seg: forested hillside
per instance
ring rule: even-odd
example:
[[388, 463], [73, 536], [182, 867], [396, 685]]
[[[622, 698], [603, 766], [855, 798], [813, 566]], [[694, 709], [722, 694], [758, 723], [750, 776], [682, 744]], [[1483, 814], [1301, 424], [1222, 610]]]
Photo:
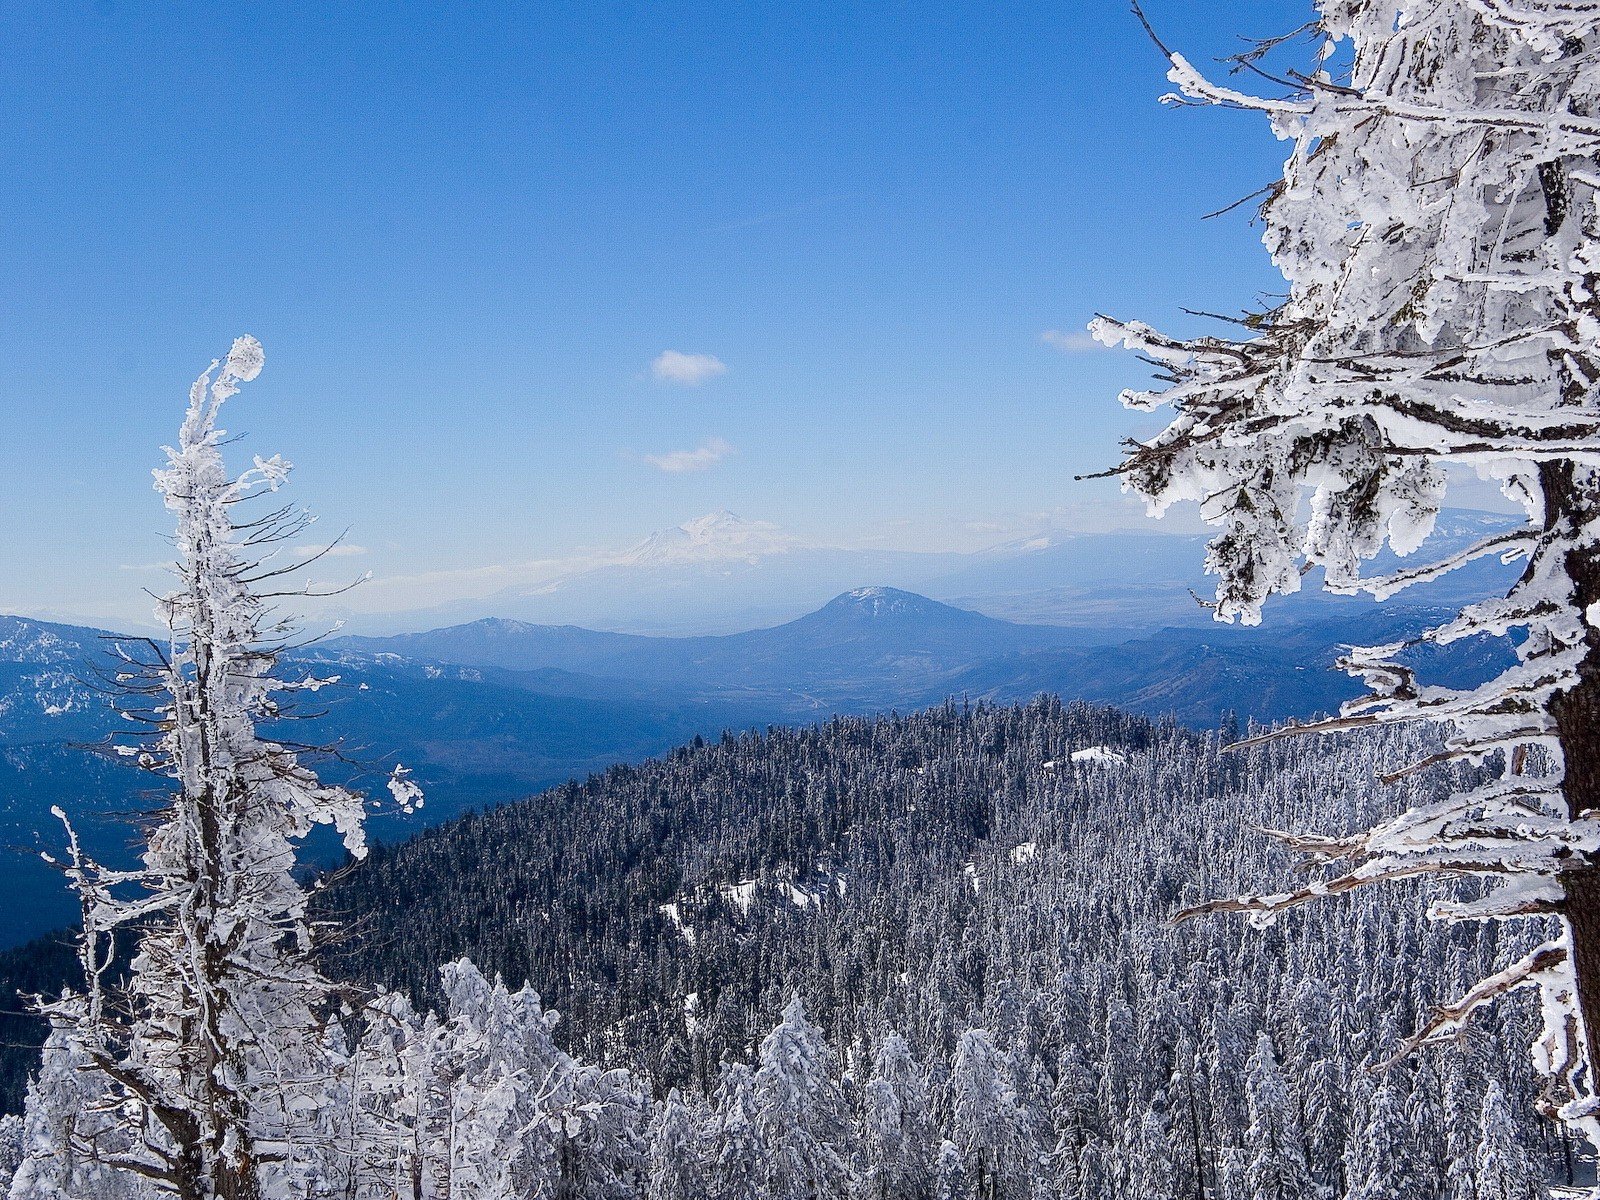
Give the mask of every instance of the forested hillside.
[[[556, 1036], [580, 1058], [630, 1069], [660, 1098], [680, 1088], [709, 1179], [728, 1152], [729, 1105], [748, 1103], [740, 1081], [793, 996], [825, 1031], [838, 1055], [813, 1064], [842, 1107], [832, 1146], [847, 1168], [866, 1172], [885, 1056], [908, 1054], [929, 1095], [914, 1174], [931, 1179], [941, 1138], [963, 1148], [950, 1171], [997, 1174], [996, 1195], [1139, 1196], [1311, 1194], [1258, 1190], [1245, 1176], [1271, 1168], [1321, 1181], [1336, 1195], [1468, 1196], [1485, 1140], [1510, 1138], [1558, 1178], [1572, 1169], [1570, 1144], [1533, 1115], [1530, 1014], [1511, 1005], [1471, 1032], [1461, 1053], [1431, 1053], [1372, 1074], [1434, 1003], [1510, 959], [1531, 934], [1426, 923], [1417, 889], [1374, 890], [1285, 917], [1263, 934], [1230, 917], [1169, 924], [1183, 903], [1287, 879], [1286, 860], [1256, 826], [1345, 830], [1467, 782], [1463, 774], [1378, 786], [1378, 767], [1427, 753], [1424, 735], [1395, 731], [1345, 740], [1292, 740], [1247, 753], [1219, 754], [1219, 739], [1101, 709], [1042, 699], [1026, 706], [962, 708], [725, 738], [460, 821], [382, 851], [323, 894], [320, 909], [354, 931], [332, 956], [335, 971], [442, 1005], [435, 965], [465, 955], [514, 987], [528, 980], [562, 1017]], [[1366, 1181], [1410, 1181], [1409, 1191], [1360, 1191]], [[1501, 1131], [1482, 1133], [1486, 1103]]]

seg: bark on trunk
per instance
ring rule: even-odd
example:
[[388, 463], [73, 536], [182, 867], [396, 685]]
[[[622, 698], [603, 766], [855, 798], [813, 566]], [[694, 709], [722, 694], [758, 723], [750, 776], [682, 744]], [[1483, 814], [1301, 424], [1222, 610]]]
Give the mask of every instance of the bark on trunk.
[[[1575, 819], [1600, 810], [1600, 630], [1586, 626], [1587, 648], [1576, 685], [1555, 698], [1551, 705], [1564, 760], [1564, 794], [1569, 816]], [[1593, 1080], [1596, 1060], [1594, 1041], [1600, 1037], [1600, 863], [1592, 856], [1562, 874], [1564, 913], [1570, 929], [1579, 1007], [1584, 1027], [1585, 1056]], [[1576, 480], [1571, 462], [1544, 463], [1540, 473], [1545, 495], [1547, 527], [1560, 523], [1580, 527], [1599, 517], [1593, 497]], [[1581, 611], [1600, 601], [1600, 558], [1590, 551], [1570, 552], [1564, 567], [1574, 586], [1574, 601]]]

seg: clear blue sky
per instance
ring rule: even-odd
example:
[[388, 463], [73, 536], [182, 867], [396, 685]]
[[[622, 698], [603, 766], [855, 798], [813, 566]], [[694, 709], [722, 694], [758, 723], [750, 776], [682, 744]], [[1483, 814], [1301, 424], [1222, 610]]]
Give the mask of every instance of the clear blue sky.
[[[723, 506], [827, 541], [958, 545], [1057, 508], [1064, 523], [1121, 521], [1112, 491], [1072, 483], [1072, 474], [1109, 463], [1134, 422], [1114, 402], [1118, 388], [1144, 379], [1131, 356], [1046, 345], [1043, 331], [1077, 332], [1096, 309], [1174, 324], [1179, 306], [1236, 310], [1276, 282], [1245, 211], [1207, 222], [1201, 217], [1271, 180], [1284, 153], [1262, 124], [1240, 114], [1163, 109], [1164, 65], [1123, 3], [878, 5], [766, 3], [259, 5], [39, 2], [6, 4], [0, 47], [0, 511], [0, 608], [93, 617], [145, 611], [139, 565], [162, 559], [164, 522], [147, 474], [178, 420], [188, 381], [240, 331], [256, 334], [268, 351], [264, 375], [236, 400], [229, 427], [298, 464], [293, 494], [368, 551], [361, 565], [383, 575], [563, 555], [580, 546], [616, 545]], [[1199, 61], [1303, 20], [1299, 3], [1149, 1], [1161, 33]], [[694, 387], [653, 379], [649, 364], [664, 350], [716, 356], [727, 371]], [[650, 458], [707, 448], [704, 471], [664, 471]]]

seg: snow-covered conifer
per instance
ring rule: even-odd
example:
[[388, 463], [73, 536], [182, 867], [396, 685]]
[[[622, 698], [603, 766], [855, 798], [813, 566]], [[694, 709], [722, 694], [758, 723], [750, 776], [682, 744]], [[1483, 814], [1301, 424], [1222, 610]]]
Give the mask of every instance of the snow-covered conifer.
[[762, 1149], [761, 1168], [771, 1200], [810, 1200], [843, 1195], [851, 1171], [843, 1152], [849, 1124], [843, 1097], [832, 1067], [833, 1058], [820, 1029], [810, 1023], [799, 995], [794, 995], [785, 1007], [781, 1022], [764, 1040], [753, 1082], [754, 1117]]
[[1143, 1200], [1177, 1200], [1179, 1177], [1171, 1142], [1171, 1133], [1164, 1115], [1158, 1106], [1153, 1106], [1143, 1115], [1135, 1143], [1131, 1174], [1132, 1192]]
[[703, 1200], [708, 1193], [700, 1143], [701, 1126], [695, 1115], [684, 1102], [677, 1089], [673, 1089], [655, 1114], [650, 1130], [649, 1157], [648, 1200]]
[[924, 1077], [904, 1038], [893, 1031], [884, 1038], [874, 1058], [873, 1074], [862, 1091], [861, 1163], [858, 1169], [865, 1194], [881, 1200], [917, 1200], [928, 1195], [934, 1164], [935, 1145], [930, 1117], [930, 1099]]
[[1462, 1056], [1454, 1056], [1446, 1076], [1444, 1107], [1445, 1130], [1444, 1149], [1446, 1161], [1443, 1188], [1444, 1200], [1478, 1200], [1475, 1181], [1477, 1144], [1481, 1119], [1481, 1103], [1468, 1085]]
[[971, 1182], [968, 1177], [960, 1148], [947, 1139], [940, 1144], [936, 1162], [936, 1173], [935, 1200], [973, 1200], [974, 1194]]
[[1313, 1200], [1318, 1191], [1307, 1164], [1303, 1131], [1287, 1087], [1281, 1073], [1271, 1038], [1264, 1032], [1259, 1035], [1248, 1069], [1247, 1089], [1250, 1124], [1244, 1141], [1248, 1158], [1247, 1176], [1254, 1195], [1280, 1200]]
[[1491, 1081], [1486, 1090], [1481, 1114], [1474, 1180], [1477, 1200], [1532, 1200], [1543, 1191], [1536, 1172], [1516, 1137], [1503, 1092], [1498, 1083]]
[[1375, 1090], [1363, 1080], [1362, 1090], [1368, 1100], [1357, 1113], [1364, 1118], [1364, 1125], [1354, 1132], [1347, 1146], [1346, 1171], [1349, 1200], [1410, 1200], [1423, 1190], [1414, 1165], [1404, 1098], [1394, 1072], [1389, 1072]]
[[727, 1068], [714, 1096], [708, 1148], [708, 1171], [711, 1177], [710, 1195], [716, 1200], [757, 1200], [765, 1194], [763, 1167], [766, 1151], [756, 1110], [754, 1073], [744, 1063], [734, 1063]]
[[994, 1200], [1001, 1195], [1024, 1196], [1039, 1158], [1027, 1118], [1018, 1105], [1005, 1055], [996, 1047], [985, 1029], [968, 1029], [959, 1038], [948, 1083], [952, 1138], [961, 1149], [977, 1200]]
[[[223, 462], [222, 406], [263, 367], [261, 346], [244, 336], [194, 383], [180, 434], [154, 484], [177, 523], [176, 587], [159, 602], [166, 640], [124, 643], [125, 714], [149, 733], [119, 750], [171, 784], [171, 799], [136, 872], [105, 871], [82, 855], [74, 837], [67, 872], [83, 902], [80, 950], [89, 991], [45, 1005], [45, 1014], [111, 1087], [128, 1144], [106, 1160], [179, 1195], [244, 1200], [291, 1186], [304, 1161], [293, 1152], [296, 1133], [322, 1103], [317, 1010], [331, 989], [311, 963], [305, 893], [293, 874], [296, 842], [318, 824], [335, 825], [351, 853], [364, 853], [362, 797], [322, 783], [303, 761], [300, 749], [261, 733], [259, 723], [286, 715], [286, 700], [331, 681], [280, 670], [279, 652], [293, 631], [271, 607], [294, 567], [274, 564], [274, 550], [302, 531], [309, 518], [287, 506], [252, 515], [250, 505], [279, 489], [290, 465], [275, 455], [234, 476]], [[128, 985], [114, 990], [106, 975], [115, 939], [137, 924], [138, 947]], [[407, 806], [417, 797], [414, 788], [397, 775], [392, 788]]]

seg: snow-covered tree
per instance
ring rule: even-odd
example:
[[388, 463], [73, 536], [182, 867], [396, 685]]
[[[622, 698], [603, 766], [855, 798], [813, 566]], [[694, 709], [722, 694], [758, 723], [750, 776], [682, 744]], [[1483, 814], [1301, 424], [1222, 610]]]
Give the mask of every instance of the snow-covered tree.
[[1248, 1068], [1247, 1089], [1250, 1123], [1244, 1144], [1248, 1158], [1247, 1177], [1252, 1196], [1265, 1200], [1312, 1200], [1318, 1191], [1307, 1163], [1303, 1131], [1280, 1070], [1272, 1040], [1265, 1032], [1260, 1034]]
[[[1496, 760], [1501, 776], [1465, 794], [1428, 804], [1355, 837], [1291, 839], [1336, 872], [1293, 892], [1227, 904], [1261, 914], [1371, 881], [1427, 874], [1480, 875], [1498, 884], [1487, 898], [1433, 906], [1447, 918], [1562, 915], [1566, 931], [1475, 988], [1420, 1035], [1447, 1034], [1487, 998], [1530, 983], [1544, 990], [1547, 1024], [1534, 1052], [1541, 1067], [1566, 1085], [1565, 1114], [1600, 1144], [1592, 1071], [1584, 1072], [1585, 1030], [1600, 1031], [1600, 422], [1596, 390], [1600, 383], [1600, 8], [1535, 0], [1323, 0], [1305, 32], [1317, 62], [1302, 71], [1263, 69], [1263, 56], [1294, 53], [1295, 38], [1259, 45], [1239, 62], [1285, 85], [1282, 95], [1256, 96], [1211, 81], [1178, 52], [1167, 52], [1178, 100], [1261, 112], [1291, 148], [1282, 178], [1267, 191], [1264, 240], [1289, 288], [1282, 304], [1243, 317], [1237, 337], [1171, 338], [1139, 323], [1097, 319], [1096, 336], [1140, 351], [1162, 371], [1166, 390], [1123, 394], [1131, 408], [1177, 410], [1165, 432], [1132, 445], [1116, 473], [1157, 512], [1187, 500], [1218, 530], [1205, 564], [1218, 577], [1216, 617], [1255, 623], [1269, 595], [1297, 591], [1313, 567], [1331, 590], [1385, 597], [1491, 555], [1524, 567], [1506, 596], [1473, 604], [1421, 636], [1426, 644], [1511, 633], [1518, 661], [1482, 686], [1454, 691], [1419, 678], [1402, 642], [1352, 651], [1343, 665], [1373, 690], [1317, 729], [1432, 718], [1451, 730], [1440, 759]], [[1457, 466], [1497, 481], [1526, 518], [1434, 563], [1364, 578], [1361, 567], [1386, 545], [1401, 556], [1423, 548]]]
[[935, 1200], [972, 1200], [974, 1193], [966, 1172], [961, 1151], [952, 1141], [944, 1140], [940, 1145], [935, 1168]]
[[975, 1195], [981, 1200], [993, 1200], [1000, 1195], [1025, 1195], [1037, 1157], [1026, 1117], [1018, 1105], [1005, 1054], [995, 1046], [986, 1029], [968, 1029], [959, 1038], [948, 1083], [952, 1138], [962, 1151]]
[[1462, 1056], [1454, 1056], [1448, 1071], [1444, 1098], [1445, 1124], [1444, 1146], [1446, 1161], [1443, 1200], [1477, 1200], [1476, 1175], [1476, 1155], [1482, 1106], [1468, 1086]]
[[1537, 1173], [1517, 1139], [1510, 1117], [1503, 1091], [1497, 1083], [1491, 1081], [1486, 1091], [1481, 1115], [1474, 1181], [1476, 1200], [1532, 1200], [1543, 1191]]
[[[259, 723], [284, 715], [286, 699], [330, 681], [279, 672], [279, 651], [292, 632], [271, 607], [292, 568], [271, 563], [273, 550], [302, 531], [308, 518], [286, 506], [252, 516], [250, 504], [279, 489], [290, 465], [274, 455], [233, 476], [223, 459], [222, 405], [262, 370], [261, 346], [244, 336], [194, 383], [176, 447], [155, 475], [155, 487], [176, 519], [176, 587], [159, 602], [165, 642], [124, 643], [125, 714], [149, 732], [118, 749], [170, 783], [170, 800], [135, 872], [103, 870], [73, 846], [66, 869], [84, 904], [80, 952], [89, 989], [43, 1006], [58, 1034], [110, 1088], [101, 1110], [115, 1113], [126, 1140], [103, 1160], [181, 1197], [254, 1200], [270, 1178], [281, 1192], [304, 1163], [292, 1152], [296, 1132], [323, 1103], [318, 1011], [332, 990], [311, 963], [305, 892], [293, 875], [296, 842], [318, 824], [335, 825], [350, 853], [363, 854], [363, 798], [320, 781], [292, 745], [263, 734]], [[139, 944], [126, 988], [113, 987], [106, 976], [116, 938], [136, 935]], [[397, 776], [395, 794], [408, 805], [416, 791]]]
[[[652, 1109], [648, 1092], [643, 1083], [626, 1070], [581, 1065], [574, 1072], [571, 1107], [578, 1120], [575, 1133], [567, 1135], [561, 1194], [577, 1200], [634, 1200], [649, 1176], [649, 1127]], [[573, 1128], [571, 1120], [565, 1123], [568, 1130]]]
[[677, 1089], [673, 1089], [655, 1114], [650, 1131], [650, 1161], [647, 1200], [703, 1200], [708, 1193], [699, 1140], [700, 1126], [694, 1114], [684, 1102]]
[[1375, 1090], [1363, 1077], [1360, 1091], [1366, 1100], [1356, 1114], [1364, 1119], [1347, 1144], [1345, 1167], [1349, 1200], [1411, 1200], [1423, 1190], [1414, 1166], [1404, 1099], [1394, 1072], [1389, 1072]]
[[902, 1035], [892, 1032], [885, 1037], [874, 1058], [873, 1075], [862, 1090], [860, 1142], [861, 1156], [860, 1175], [865, 1194], [880, 1200], [921, 1200], [929, 1195], [935, 1154], [928, 1089], [922, 1072]]
[[7, 1194], [15, 1200], [73, 1200], [92, 1196], [99, 1200], [141, 1200], [152, 1192], [145, 1179], [118, 1170], [111, 1164], [129, 1149], [129, 1131], [117, 1120], [108, 1080], [93, 1070], [89, 1057], [78, 1044], [71, 1027], [57, 1026], [49, 1034], [39, 1071], [30, 1084], [21, 1134], [20, 1157]]
[[1164, 1115], [1157, 1106], [1145, 1111], [1139, 1127], [1131, 1173], [1132, 1193], [1144, 1200], [1177, 1200], [1179, 1176], [1172, 1148], [1171, 1133]]
[[0, 1194], [7, 1193], [24, 1156], [24, 1131], [22, 1118], [15, 1114], [8, 1114], [0, 1120]]
[[764, 1195], [763, 1164], [765, 1149], [756, 1111], [754, 1073], [744, 1063], [733, 1063], [725, 1072], [714, 1097], [708, 1154], [711, 1179], [710, 1195], [717, 1200], [755, 1200]]
[[822, 1200], [843, 1195], [850, 1176], [849, 1164], [842, 1152], [849, 1125], [842, 1093], [832, 1067], [832, 1055], [819, 1029], [808, 1021], [800, 996], [793, 996], [784, 1009], [782, 1020], [763, 1042], [752, 1091], [755, 1124], [762, 1150], [761, 1166], [770, 1200]]

